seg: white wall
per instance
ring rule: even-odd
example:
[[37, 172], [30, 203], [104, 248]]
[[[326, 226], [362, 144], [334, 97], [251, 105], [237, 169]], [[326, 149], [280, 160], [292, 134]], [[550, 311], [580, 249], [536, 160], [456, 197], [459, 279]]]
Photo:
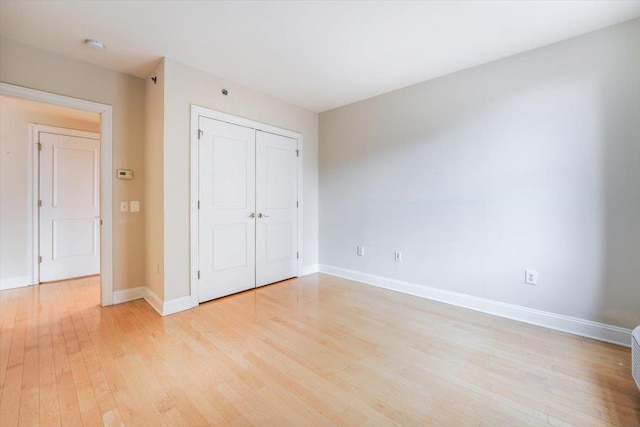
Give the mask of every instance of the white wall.
[[[144, 181], [144, 80], [42, 50], [4, 38], [0, 38], [0, 50], [3, 58], [0, 62], [0, 81], [16, 85], [106, 104], [113, 106], [113, 202], [112, 206], [113, 224], [113, 289], [118, 290], [135, 287], [145, 284], [144, 257], [145, 250], [144, 233], [144, 209], [141, 214], [119, 213], [119, 201], [142, 200]], [[116, 180], [115, 169], [134, 169], [134, 179], [130, 181]]]
[[45, 106], [32, 102], [1, 96], [0, 102], [0, 237], [0, 289], [33, 284], [32, 270], [33, 250], [32, 201], [30, 197], [32, 180], [32, 155], [29, 146], [33, 143], [30, 139], [29, 124], [33, 123], [94, 132], [99, 132], [99, 116], [95, 113], [92, 122], [68, 116], [65, 109]]
[[[342, 107], [320, 114], [320, 263], [522, 306], [628, 328], [640, 324], [640, 19]], [[538, 270], [538, 286], [524, 285], [524, 269]], [[403, 262], [393, 261], [393, 251], [403, 251]], [[356, 257], [356, 245], [364, 245], [366, 256]]]
[[[304, 193], [302, 266], [312, 266], [317, 264], [318, 230], [318, 183], [317, 179], [318, 115], [314, 113], [261, 93], [232, 83], [166, 58], [164, 68], [164, 151], [163, 155], [164, 175], [164, 301], [189, 295], [190, 271], [189, 247], [190, 235], [189, 193], [190, 167], [190, 106], [193, 104], [301, 133], [303, 137], [303, 177]], [[221, 94], [222, 87], [229, 91], [228, 97]]]

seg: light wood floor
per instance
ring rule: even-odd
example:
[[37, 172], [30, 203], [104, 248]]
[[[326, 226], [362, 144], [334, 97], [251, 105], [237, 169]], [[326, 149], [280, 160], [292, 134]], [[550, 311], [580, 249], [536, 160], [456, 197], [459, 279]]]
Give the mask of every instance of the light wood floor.
[[312, 275], [207, 303], [192, 310], [161, 318], [142, 300], [105, 308], [98, 307], [99, 286], [97, 277], [0, 292], [0, 426], [19, 425], [127, 425], [174, 426], [195, 425], [274, 426], [447, 425], [530, 426], [640, 426], [640, 394], [630, 377], [630, 349], [569, 335], [323, 275]]

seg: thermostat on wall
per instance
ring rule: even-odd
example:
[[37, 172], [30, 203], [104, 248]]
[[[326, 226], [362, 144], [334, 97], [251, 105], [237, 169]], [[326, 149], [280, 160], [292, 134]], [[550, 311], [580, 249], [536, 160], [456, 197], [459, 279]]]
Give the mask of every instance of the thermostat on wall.
[[119, 169], [117, 171], [117, 179], [133, 180], [133, 170]]

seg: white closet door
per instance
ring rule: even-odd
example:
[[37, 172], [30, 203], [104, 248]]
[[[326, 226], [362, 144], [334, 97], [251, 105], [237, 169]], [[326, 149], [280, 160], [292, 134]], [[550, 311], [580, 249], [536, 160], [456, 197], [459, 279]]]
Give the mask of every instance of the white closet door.
[[39, 223], [40, 283], [98, 274], [100, 269], [99, 183], [100, 178], [99, 165], [100, 142], [97, 134], [92, 138], [42, 132], [38, 134], [41, 147], [39, 162], [39, 182], [41, 206], [39, 213]]
[[200, 116], [199, 121], [199, 128], [202, 132], [199, 142], [199, 208], [198, 262], [200, 274], [199, 289], [199, 301], [202, 302], [255, 287], [255, 220], [252, 216], [255, 212], [255, 130], [207, 118]]
[[297, 140], [257, 130], [256, 138], [256, 285], [260, 286], [297, 276]]

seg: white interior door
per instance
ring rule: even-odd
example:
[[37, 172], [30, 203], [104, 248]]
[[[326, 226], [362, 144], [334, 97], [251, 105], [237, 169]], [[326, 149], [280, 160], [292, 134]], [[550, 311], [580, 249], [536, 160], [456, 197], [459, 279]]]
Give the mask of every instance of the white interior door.
[[261, 286], [297, 276], [297, 140], [257, 130], [256, 140], [256, 285]]
[[199, 121], [199, 128], [202, 132], [199, 140], [199, 184], [198, 237], [199, 301], [202, 302], [255, 287], [255, 131], [249, 128], [207, 118], [200, 116]]
[[98, 134], [70, 131], [66, 135], [64, 129], [60, 129], [61, 133], [39, 132], [39, 141], [41, 149], [39, 160], [39, 190], [41, 206], [39, 212], [39, 225], [40, 281], [45, 282], [99, 274], [100, 270], [100, 197], [99, 193], [100, 179], [100, 143]]

